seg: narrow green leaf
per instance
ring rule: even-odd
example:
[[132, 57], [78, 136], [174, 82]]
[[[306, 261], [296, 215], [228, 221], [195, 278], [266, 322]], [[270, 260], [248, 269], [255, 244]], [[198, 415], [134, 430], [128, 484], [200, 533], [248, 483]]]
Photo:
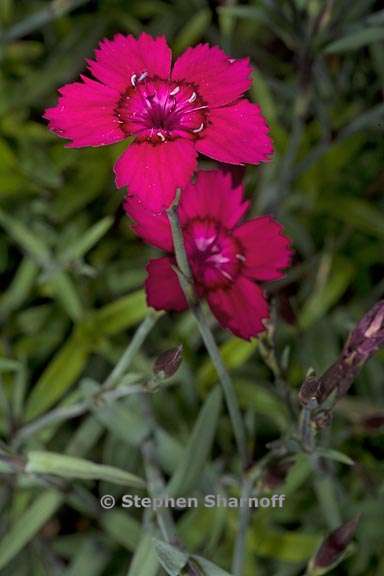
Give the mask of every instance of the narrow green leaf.
[[248, 552], [284, 562], [295, 562], [299, 563], [308, 560], [319, 544], [320, 537], [315, 534], [293, 531], [283, 530], [279, 531], [269, 529], [264, 525], [257, 526], [253, 525], [250, 531], [250, 536], [248, 540]]
[[18, 519], [14, 524], [10, 526], [0, 542], [0, 570], [2, 570], [8, 563], [36, 534], [44, 525], [56, 510], [62, 500], [62, 496], [56, 492], [46, 491], [36, 499], [26, 511]]
[[174, 50], [178, 53], [183, 51], [189, 46], [194, 44], [200, 41], [210, 24], [212, 11], [208, 8], [203, 8], [196, 13], [179, 32], [174, 42]]
[[157, 576], [160, 567], [155, 550], [152, 538], [148, 535], [144, 535], [140, 542], [140, 543], [136, 550], [132, 559], [131, 564], [127, 576]]
[[126, 405], [118, 405], [117, 403], [98, 408], [93, 411], [96, 420], [100, 422], [117, 437], [123, 442], [135, 446], [139, 446], [150, 430], [150, 424]]
[[96, 538], [90, 537], [88, 532], [88, 538], [74, 556], [72, 561], [68, 568], [63, 572], [63, 576], [98, 576], [102, 574], [110, 558], [111, 553], [106, 546], [101, 545], [101, 542]]
[[15, 360], [6, 358], [0, 357], [0, 372], [14, 372], [20, 370], [21, 366], [22, 366], [21, 363]]
[[139, 290], [108, 305], [95, 313], [94, 320], [95, 326], [99, 326], [104, 334], [114, 334], [130, 327], [136, 324], [145, 317], [148, 311], [144, 290]]
[[27, 462], [25, 471], [30, 473], [51, 474], [66, 478], [96, 480], [102, 480], [114, 483], [120, 485], [124, 485], [139, 488], [145, 487], [145, 482], [140, 478], [132, 474], [114, 467], [95, 463], [84, 459], [52, 452], [42, 451], [32, 451], [27, 454]]
[[204, 558], [196, 555], [192, 556], [194, 562], [196, 562], [199, 568], [203, 569], [203, 576], [232, 576], [232, 574], [224, 570], [218, 566]]
[[90, 228], [77, 240], [65, 248], [59, 256], [61, 260], [66, 263], [80, 258], [86, 254], [106, 233], [112, 225], [113, 221], [112, 217], [105, 217]]
[[257, 414], [261, 414], [271, 419], [282, 430], [286, 430], [289, 425], [289, 417], [287, 408], [283, 403], [269, 388], [245, 380], [237, 381], [236, 391], [239, 398], [240, 406], [245, 409], [252, 409]]
[[293, 465], [289, 470], [288, 475], [284, 483], [283, 491], [285, 495], [290, 496], [288, 495], [297, 493], [301, 486], [309, 480], [307, 479], [311, 476], [313, 468], [309, 458], [306, 454], [297, 454]]
[[156, 554], [161, 565], [166, 572], [170, 576], [179, 576], [182, 570], [188, 561], [188, 555], [177, 548], [155, 538], [153, 538], [154, 545]]
[[355, 462], [351, 458], [345, 454], [339, 451], [332, 449], [327, 449], [319, 447], [316, 451], [317, 455], [326, 458], [345, 464], [350, 466], [354, 466]]
[[207, 463], [213, 442], [220, 412], [222, 397], [221, 390], [217, 387], [209, 395], [200, 413], [179, 464], [168, 485], [167, 492], [172, 496], [177, 496], [181, 494], [186, 494], [192, 490], [200, 478], [203, 470]]
[[330, 262], [330, 266], [327, 265], [323, 268], [329, 268], [329, 271], [325, 271], [321, 280], [315, 288], [313, 292], [307, 300], [299, 317], [299, 324], [304, 330], [323, 317], [333, 305], [337, 303], [349, 285], [354, 273], [354, 269], [350, 261], [340, 257], [334, 257]]
[[384, 213], [375, 208], [366, 201], [359, 198], [339, 198], [337, 202], [323, 199], [319, 203], [319, 208], [323, 211], [328, 213], [334, 217], [359, 230], [365, 233], [370, 234], [381, 239], [384, 239]]
[[325, 53], [330, 54], [340, 53], [346, 51], [355, 50], [367, 45], [384, 39], [384, 27], [364, 27], [364, 28], [337, 40], [327, 46], [324, 51]]
[[36, 261], [42, 265], [48, 265], [51, 257], [50, 253], [44, 241], [42, 240], [29, 230], [29, 228], [21, 222], [10, 216], [0, 208], [0, 223], [3, 227], [14, 240], [24, 251], [32, 256]]
[[0, 297], [0, 317], [18, 309], [28, 297], [39, 271], [38, 266], [30, 257], [25, 257], [20, 264], [14, 277], [7, 291]]
[[[224, 344], [220, 346], [220, 352], [225, 364], [228, 369], [233, 369], [244, 364], [258, 346], [258, 342], [255, 338], [251, 342], [247, 342], [235, 337], [230, 337]], [[204, 388], [217, 381], [217, 373], [209, 358], [202, 364], [202, 365], [198, 373], [198, 378]]]
[[27, 420], [31, 420], [48, 409], [60, 399], [80, 375], [85, 366], [87, 360], [89, 348], [88, 344], [75, 332], [64, 345], [55, 356], [41, 376], [33, 389], [27, 403], [25, 416]]
[[63, 307], [74, 322], [79, 321], [83, 314], [83, 307], [76, 288], [69, 275], [64, 270], [56, 273], [50, 278], [50, 282], [57, 297], [57, 298], [61, 303]]
[[104, 530], [116, 541], [130, 551], [136, 551], [141, 538], [141, 527], [138, 521], [131, 517], [127, 512], [123, 512], [120, 510], [112, 510], [114, 511], [104, 512], [101, 517], [100, 522]]

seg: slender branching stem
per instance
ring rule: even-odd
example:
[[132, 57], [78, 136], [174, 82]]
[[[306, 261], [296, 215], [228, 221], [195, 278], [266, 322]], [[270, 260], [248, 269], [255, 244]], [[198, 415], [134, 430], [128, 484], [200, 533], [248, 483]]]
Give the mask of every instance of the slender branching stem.
[[179, 279], [183, 291], [196, 321], [205, 345], [217, 372], [224, 394], [229, 414], [231, 419], [235, 437], [243, 469], [247, 466], [248, 462], [245, 431], [237, 398], [232, 381], [226, 369], [220, 354], [219, 350], [201, 307], [194, 294], [192, 274], [188, 261], [185, 248], [183, 236], [179, 220], [177, 211], [180, 195], [180, 191], [178, 191], [175, 201], [167, 211], [167, 213], [171, 228]]
[[127, 370], [139, 349], [157, 321], [161, 314], [151, 312], [142, 322], [136, 331], [126, 350], [108, 377], [103, 384], [103, 389], [109, 389], [114, 387]]
[[[159, 318], [161, 314], [151, 312], [143, 321], [137, 329], [127, 348], [114, 368], [106, 379], [94, 393], [91, 397], [69, 406], [60, 407], [52, 410], [28, 424], [18, 430], [14, 438], [13, 444], [17, 446], [33, 434], [48, 426], [58, 424], [62, 422], [79, 416], [89, 411], [96, 402], [102, 404], [110, 402], [134, 393], [145, 391], [142, 383], [125, 386], [123, 384], [125, 374], [136, 354]], [[117, 389], [113, 388], [119, 385]]]
[[[232, 566], [232, 573], [236, 576], [241, 576], [244, 570], [246, 550], [246, 538], [250, 520], [250, 509], [248, 505], [243, 505], [240, 509], [239, 522], [235, 544]], [[241, 492], [241, 498], [244, 502], [248, 500], [252, 493], [253, 485], [253, 480], [249, 477], [244, 477]]]

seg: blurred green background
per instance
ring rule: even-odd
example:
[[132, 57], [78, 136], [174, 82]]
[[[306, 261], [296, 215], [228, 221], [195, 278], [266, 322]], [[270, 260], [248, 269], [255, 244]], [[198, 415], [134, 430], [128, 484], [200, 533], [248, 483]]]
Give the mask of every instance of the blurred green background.
[[[270, 165], [246, 170], [245, 187], [252, 204], [252, 214], [273, 213], [282, 221], [295, 246], [295, 262], [284, 280], [268, 287], [275, 318], [276, 352], [294, 396], [310, 366], [320, 374], [335, 360], [351, 327], [384, 292], [384, 231], [383, 168], [384, 10], [381, 2], [368, 0], [255, 0], [251, 2], [191, 0], [55, 0], [0, 0], [0, 425], [1, 451], [24, 456], [34, 449], [73, 454], [144, 476], [141, 446], [149, 426], [134, 398], [124, 399], [108, 411], [92, 413], [30, 435], [17, 444], [18, 430], [54, 407], [69, 404], [73, 394], [105, 379], [148, 312], [142, 290], [146, 261], [156, 252], [135, 239], [122, 209], [123, 192], [115, 190], [111, 166], [124, 145], [97, 149], [65, 149], [63, 141], [49, 133], [41, 116], [44, 108], [55, 103], [58, 86], [76, 79], [100, 39], [116, 32], [165, 34], [177, 54], [200, 40], [220, 44], [232, 57], [250, 56], [255, 70], [251, 98], [260, 103], [271, 127], [276, 153]], [[261, 510], [252, 514], [246, 556], [246, 576], [292, 576], [301, 574], [325, 533], [362, 511], [354, 554], [335, 569], [338, 575], [380, 576], [384, 574], [383, 484], [384, 354], [371, 360], [347, 396], [338, 405], [332, 427], [324, 431], [320, 445], [348, 455], [356, 464], [327, 459], [323, 470], [313, 471], [307, 459], [298, 453], [284, 483], [275, 490], [288, 495], [284, 510]], [[165, 573], [142, 535], [148, 518], [139, 511], [101, 511], [98, 496], [107, 493], [118, 497], [128, 489], [105, 481], [75, 481], [69, 493], [0, 464], [0, 575], [111, 575], [148, 576]], [[161, 352], [182, 342], [185, 359], [171, 387], [153, 394], [155, 450], [164, 479], [172, 478], [185, 464], [190, 480], [187, 493], [238, 491], [233, 480], [238, 463], [229, 420], [224, 409], [204, 427], [208, 449], [192, 476], [186, 446], [191, 450], [197, 419], [202, 409], [216, 379], [190, 314], [164, 316], [157, 322], [131, 367], [135, 373], [150, 374], [153, 359]], [[266, 444], [288, 434], [295, 424], [273, 384], [273, 375], [260, 354], [258, 342], [244, 343], [214, 326], [215, 334], [234, 379], [242, 407], [255, 462], [267, 452]], [[202, 509], [175, 513], [178, 533], [188, 551], [206, 558], [229, 571], [237, 527], [237, 511]], [[147, 563], [130, 561], [141, 540]]]

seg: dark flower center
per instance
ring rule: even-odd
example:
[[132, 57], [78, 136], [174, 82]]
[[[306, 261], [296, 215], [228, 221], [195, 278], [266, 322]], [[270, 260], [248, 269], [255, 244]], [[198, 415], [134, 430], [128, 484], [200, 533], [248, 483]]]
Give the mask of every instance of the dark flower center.
[[185, 225], [183, 230], [188, 257], [194, 278], [199, 288], [204, 292], [215, 289], [228, 287], [235, 282], [241, 271], [245, 259], [241, 245], [229, 230], [225, 228], [218, 222], [210, 218], [194, 218]]
[[126, 134], [135, 136], [137, 140], [159, 143], [178, 138], [184, 138], [193, 139], [198, 138], [206, 126], [207, 107], [192, 86], [186, 83], [169, 81], [156, 78], [150, 78], [144, 73], [139, 76], [135, 74], [131, 76], [131, 85], [123, 94], [115, 111], [122, 128]]

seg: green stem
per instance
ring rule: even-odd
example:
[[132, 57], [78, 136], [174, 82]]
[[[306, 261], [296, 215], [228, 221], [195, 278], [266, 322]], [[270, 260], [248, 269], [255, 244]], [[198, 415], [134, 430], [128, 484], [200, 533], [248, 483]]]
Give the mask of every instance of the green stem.
[[136, 354], [142, 345], [145, 339], [159, 318], [161, 314], [157, 313], [150, 313], [139, 326], [134, 335], [129, 345], [112, 371], [101, 387], [105, 390], [114, 387], [127, 370]]
[[[250, 518], [250, 509], [248, 505], [244, 505], [240, 510], [239, 525], [235, 545], [232, 569], [234, 576], [241, 576], [243, 573], [245, 563], [246, 545], [246, 539]], [[243, 481], [241, 497], [247, 499], [251, 496], [253, 487], [253, 478], [246, 477]]]
[[161, 315], [158, 313], [150, 313], [143, 321], [137, 329], [126, 350], [107, 378], [95, 392], [92, 396], [85, 401], [77, 403], [71, 406], [57, 408], [51, 411], [20, 429], [19, 429], [14, 438], [14, 444], [17, 446], [32, 434], [50, 425], [58, 424], [63, 421], [77, 417], [85, 413], [91, 408], [92, 400], [100, 400], [108, 402], [121, 398], [130, 394], [144, 391], [142, 385], [120, 387], [116, 390], [112, 389], [118, 384], [122, 384], [122, 380], [134, 357], [142, 345], [145, 339]]
[[100, 392], [99, 390], [85, 401], [79, 402], [67, 407], [62, 407], [52, 410], [29, 424], [20, 429], [14, 439], [15, 446], [17, 446], [32, 435], [44, 428], [53, 424], [56, 425], [64, 421], [75, 418], [88, 412], [91, 408], [94, 402], [103, 405], [125, 397], [132, 394], [136, 394], [144, 391], [143, 386], [139, 384], [126, 386], [119, 386], [117, 389]]
[[[149, 495], [153, 498], [160, 497], [164, 497], [166, 487], [159, 467], [156, 460], [156, 448], [153, 435], [156, 428], [156, 422], [153, 415], [151, 401], [142, 394], [139, 398], [144, 417], [150, 424], [151, 432], [142, 444], [141, 449], [147, 482], [147, 487]], [[175, 524], [170, 510], [166, 508], [156, 507], [155, 512], [158, 526], [165, 541], [171, 544], [177, 545], [179, 543]]]
[[177, 210], [180, 194], [179, 190], [175, 201], [167, 211], [168, 216], [171, 228], [179, 279], [182, 288], [198, 326], [202, 338], [216, 370], [224, 393], [229, 414], [231, 419], [235, 437], [243, 469], [247, 466], [248, 462], [245, 431], [238, 402], [232, 381], [225, 367], [218, 347], [204, 315], [202, 308], [196, 300], [193, 288], [193, 280], [185, 249], [183, 236], [178, 217]]

